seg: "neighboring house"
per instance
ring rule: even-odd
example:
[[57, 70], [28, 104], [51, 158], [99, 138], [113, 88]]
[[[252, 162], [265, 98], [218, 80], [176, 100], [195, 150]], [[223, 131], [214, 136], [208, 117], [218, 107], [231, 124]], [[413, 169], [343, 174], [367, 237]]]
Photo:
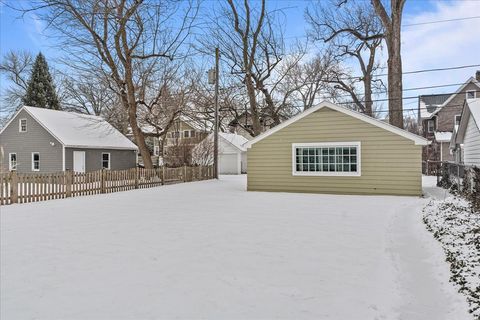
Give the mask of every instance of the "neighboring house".
[[[218, 166], [219, 174], [239, 174], [247, 172], [247, 153], [244, 144], [248, 142], [248, 139], [240, 135], [232, 133], [219, 132], [218, 149]], [[199, 165], [213, 165], [213, 148], [214, 138], [213, 133], [192, 149], [192, 163]]]
[[464, 106], [460, 123], [452, 138], [450, 146], [456, 156], [456, 161], [468, 165], [474, 165], [480, 167], [480, 98], [466, 101]]
[[16, 170], [21, 173], [29, 173], [33, 172], [48, 173], [70, 170], [78, 172], [85, 172], [99, 170], [103, 168], [115, 170], [132, 168], [136, 166], [137, 146], [107, 122], [100, 117], [33, 107], [22, 107], [12, 118], [0, 132], [0, 145], [3, 151], [1, 172]]
[[248, 163], [247, 189], [251, 191], [267, 191], [348, 194], [375, 194], [420, 196], [422, 192], [422, 182], [421, 161], [422, 147], [429, 142], [424, 138], [368, 116], [328, 102], [324, 101], [251, 140], [246, 143]]
[[433, 142], [423, 149], [423, 160], [442, 161], [451, 161], [455, 158], [450, 151], [449, 146], [453, 131], [457, 128], [460, 122], [464, 101], [474, 99], [480, 95], [480, 71], [476, 71], [476, 78], [471, 77], [454, 93], [450, 95], [446, 94], [428, 95], [419, 96], [419, 125], [422, 136]]
[[191, 153], [193, 148], [200, 142], [205, 139], [212, 130], [212, 126], [210, 122], [205, 120], [195, 119], [182, 115], [172, 125], [167, 132], [163, 145], [161, 140], [159, 140], [159, 150], [163, 150], [164, 161], [166, 165], [175, 166], [189, 164], [191, 161]]

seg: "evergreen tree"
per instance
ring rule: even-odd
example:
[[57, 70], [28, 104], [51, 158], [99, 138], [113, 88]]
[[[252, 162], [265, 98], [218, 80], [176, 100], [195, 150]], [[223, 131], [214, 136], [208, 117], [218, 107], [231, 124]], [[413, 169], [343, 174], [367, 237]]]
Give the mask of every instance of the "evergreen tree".
[[31, 76], [29, 80], [27, 90], [23, 100], [24, 105], [45, 108], [59, 110], [60, 108], [59, 101], [55, 91], [55, 86], [51, 77], [46, 60], [42, 53], [39, 53], [36, 58], [33, 66]]

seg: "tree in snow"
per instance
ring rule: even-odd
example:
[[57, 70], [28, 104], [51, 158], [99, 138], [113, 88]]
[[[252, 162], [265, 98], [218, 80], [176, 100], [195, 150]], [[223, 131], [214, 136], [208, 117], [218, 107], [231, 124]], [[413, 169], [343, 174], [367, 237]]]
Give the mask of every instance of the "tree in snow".
[[23, 101], [25, 105], [44, 108], [59, 110], [60, 108], [59, 100], [55, 91], [55, 86], [51, 75], [48, 68], [48, 65], [42, 53], [39, 53], [37, 56], [33, 65], [31, 74]]

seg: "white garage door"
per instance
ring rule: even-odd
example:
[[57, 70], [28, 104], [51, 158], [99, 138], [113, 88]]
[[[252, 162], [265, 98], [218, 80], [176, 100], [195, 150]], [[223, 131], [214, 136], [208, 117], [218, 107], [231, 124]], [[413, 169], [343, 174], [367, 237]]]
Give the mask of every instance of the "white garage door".
[[238, 169], [237, 154], [219, 154], [219, 174], [238, 174]]

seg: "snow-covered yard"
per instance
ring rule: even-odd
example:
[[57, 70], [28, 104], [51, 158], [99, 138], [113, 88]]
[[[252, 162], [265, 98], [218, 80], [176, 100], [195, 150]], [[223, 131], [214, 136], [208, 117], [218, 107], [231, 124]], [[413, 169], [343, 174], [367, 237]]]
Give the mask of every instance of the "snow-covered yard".
[[245, 192], [245, 176], [232, 176], [216, 181], [206, 181], [100, 195], [1, 207], [1, 319], [278, 319], [471, 319], [465, 300], [448, 281], [449, 271], [442, 249], [423, 225], [421, 211], [429, 200], [411, 197], [351, 196]]

